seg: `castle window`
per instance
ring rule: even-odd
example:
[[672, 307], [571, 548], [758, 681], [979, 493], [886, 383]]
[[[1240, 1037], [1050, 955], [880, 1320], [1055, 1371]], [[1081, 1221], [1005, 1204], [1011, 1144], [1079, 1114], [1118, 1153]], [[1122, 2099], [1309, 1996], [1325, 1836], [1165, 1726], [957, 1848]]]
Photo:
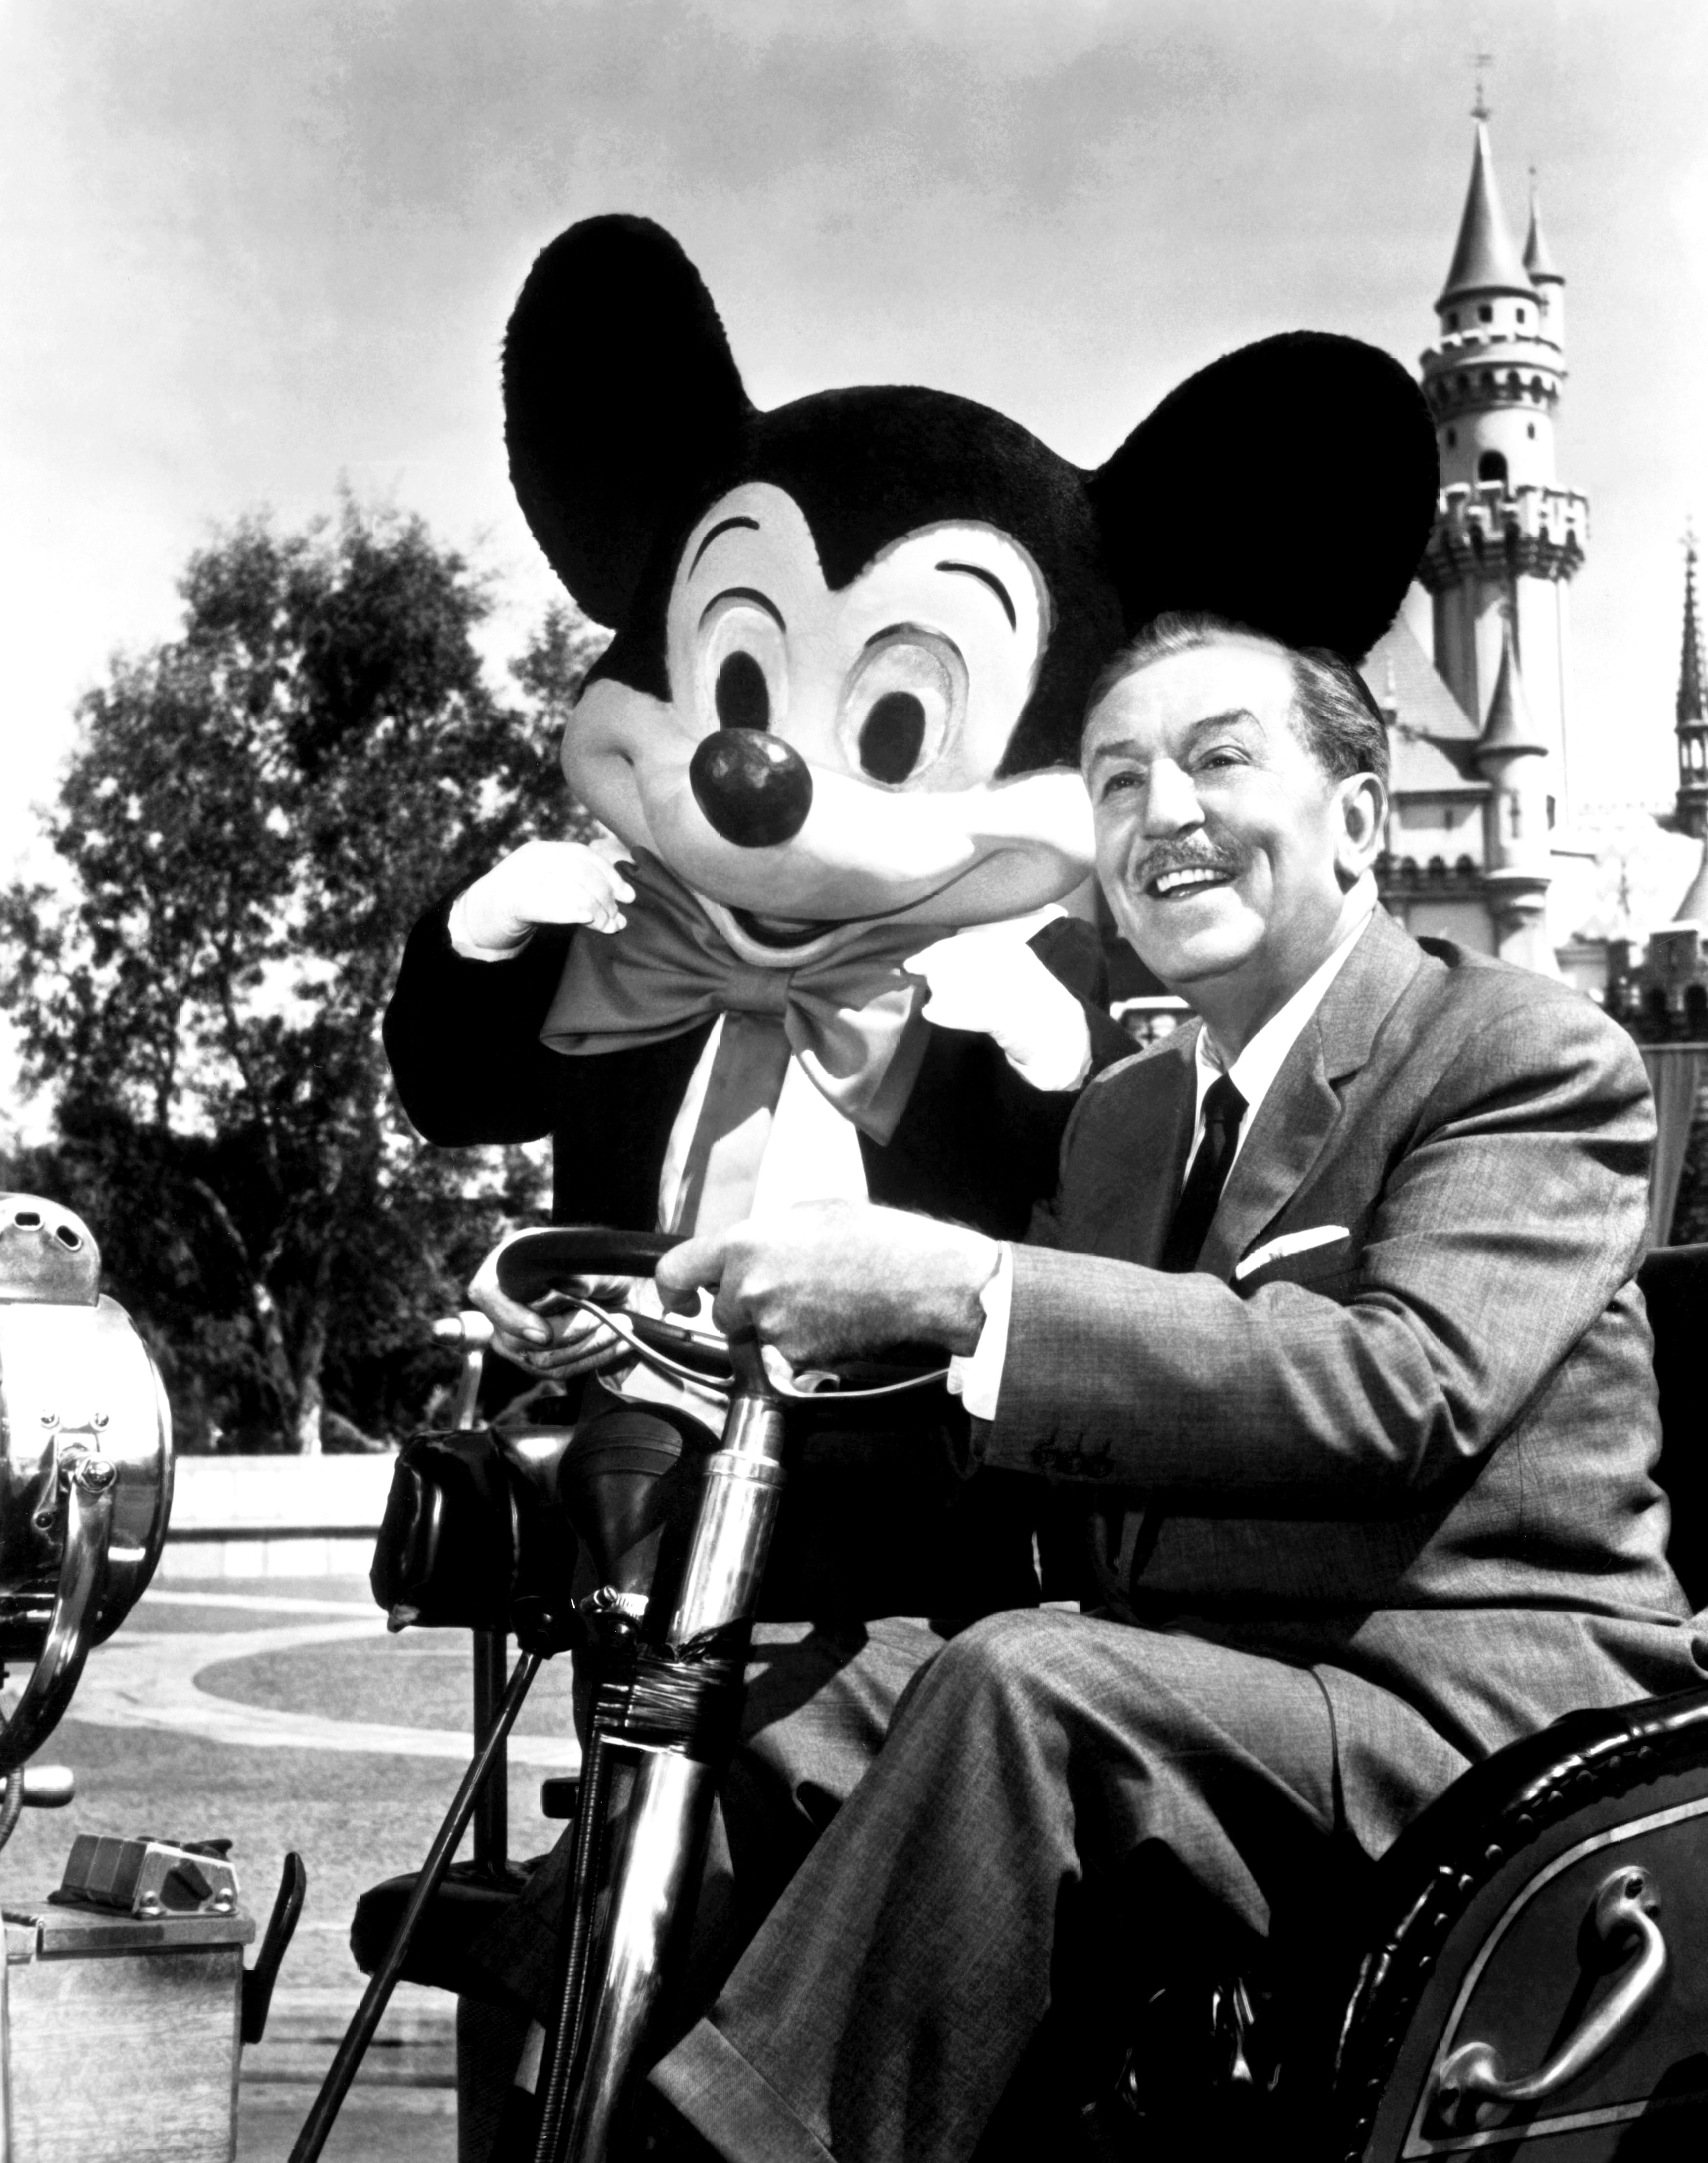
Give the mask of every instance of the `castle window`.
[[1525, 309], [1521, 306], [1516, 310], [1516, 320], [1517, 324], [1522, 327], [1526, 323], [1527, 319]]
[[1492, 371], [1484, 371], [1480, 377], [1481, 386], [1483, 390], [1492, 392], [1496, 386], [1496, 380]]
[[1511, 801], [1509, 807], [1509, 837], [1515, 840], [1522, 838], [1522, 808], [1519, 801], [1515, 799]]
[[1492, 323], [1494, 312], [1491, 306], [1487, 304], [1481, 304], [1478, 309], [1478, 316], [1481, 322], [1486, 323]]
[[1460, 327], [1460, 315], [1458, 310], [1449, 312], [1448, 322], [1449, 329], [1456, 332]]
[[1535, 440], [1535, 427], [1533, 422], [1527, 423], [1527, 436], [1529, 440]]
[[1507, 460], [1499, 451], [1486, 451], [1479, 458], [1477, 473], [1478, 482], [1505, 483], [1508, 477]]
[[1446, 446], [1449, 448], [1456, 448], [1457, 440], [1455, 429], [1450, 427], [1446, 430], [1445, 439]]

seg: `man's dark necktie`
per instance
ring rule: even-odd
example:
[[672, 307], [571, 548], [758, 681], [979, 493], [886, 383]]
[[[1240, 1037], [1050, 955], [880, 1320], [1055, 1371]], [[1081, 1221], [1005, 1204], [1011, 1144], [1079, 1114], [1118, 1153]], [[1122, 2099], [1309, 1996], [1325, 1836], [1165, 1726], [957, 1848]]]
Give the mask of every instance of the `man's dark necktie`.
[[[1206, 1092], [1203, 1110], [1204, 1134], [1183, 1185], [1157, 1266], [1162, 1271], [1187, 1274], [1195, 1267], [1230, 1168], [1247, 1103], [1230, 1077], [1220, 1075]], [[1167, 1506], [1151, 1498], [1140, 1513], [1120, 1503], [1092, 1512], [1088, 1548], [1094, 1579], [1110, 1611], [1135, 1623], [1141, 1621], [1140, 1580], [1153, 1554], [1167, 1515]], [[1120, 1552], [1124, 1532], [1131, 1536], [1128, 1553]]]
[[1203, 1111], [1204, 1134], [1182, 1190], [1157, 1266], [1163, 1271], [1186, 1272], [1195, 1269], [1235, 1154], [1246, 1101], [1229, 1076], [1224, 1073], [1213, 1082], [1205, 1096]]

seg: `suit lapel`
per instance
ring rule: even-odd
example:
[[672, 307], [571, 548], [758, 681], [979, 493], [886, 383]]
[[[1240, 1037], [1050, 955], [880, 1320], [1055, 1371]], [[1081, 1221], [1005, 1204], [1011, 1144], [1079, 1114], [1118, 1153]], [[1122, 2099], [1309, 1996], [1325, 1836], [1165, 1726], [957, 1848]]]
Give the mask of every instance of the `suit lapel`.
[[1195, 1112], [1194, 1050], [1199, 1026], [1194, 1020], [1175, 1031], [1162, 1045], [1111, 1077], [1118, 1108], [1104, 1136], [1068, 1155], [1068, 1182], [1062, 1221], [1062, 1243], [1074, 1249], [1155, 1266], [1182, 1183]]
[[1340, 1118], [1342, 1098], [1336, 1085], [1367, 1063], [1376, 1034], [1423, 961], [1420, 948], [1380, 908], [1290, 1052], [1262, 1102], [1232, 1172], [1206, 1239], [1198, 1267], [1227, 1281], [1241, 1255], [1256, 1240], [1303, 1185]]

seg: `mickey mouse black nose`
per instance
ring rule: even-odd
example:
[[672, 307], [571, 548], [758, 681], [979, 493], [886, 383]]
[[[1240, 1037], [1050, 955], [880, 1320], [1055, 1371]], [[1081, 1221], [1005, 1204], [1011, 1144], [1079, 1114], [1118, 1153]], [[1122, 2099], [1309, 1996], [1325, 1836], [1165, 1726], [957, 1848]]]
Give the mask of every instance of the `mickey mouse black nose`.
[[785, 741], [766, 731], [743, 727], [724, 727], [701, 741], [690, 762], [689, 777], [694, 796], [711, 825], [722, 837], [743, 848], [773, 846], [792, 839], [804, 825], [812, 801], [812, 780], [807, 763]]

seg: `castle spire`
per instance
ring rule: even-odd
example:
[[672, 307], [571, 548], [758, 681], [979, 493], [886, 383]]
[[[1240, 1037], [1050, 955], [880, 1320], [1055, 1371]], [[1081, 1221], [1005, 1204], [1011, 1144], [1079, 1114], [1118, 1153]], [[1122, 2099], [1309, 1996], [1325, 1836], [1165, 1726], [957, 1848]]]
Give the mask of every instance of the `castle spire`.
[[1502, 206], [1495, 177], [1486, 118], [1477, 118], [1472, 171], [1458, 237], [1446, 282], [1436, 305], [1439, 311], [1469, 296], [1507, 294], [1533, 300], [1535, 293]]
[[1539, 335], [1556, 347], [1564, 346], [1564, 277], [1554, 262], [1543, 231], [1540, 217], [1534, 167], [1530, 173], [1530, 217], [1523, 259], [1525, 270], [1536, 292], [1539, 313]]
[[1684, 606], [1679, 679], [1675, 710], [1676, 722], [1682, 727], [1688, 723], [1702, 724], [1708, 719], [1704, 703], [1703, 665], [1698, 620], [1695, 582], [1697, 553], [1694, 532], [1686, 538]]
[[1533, 285], [1540, 280], [1564, 283], [1563, 275], [1554, 263], [1541, 223], [1535, 172], [1533, 167], [1530, 176], [1530, 206], [1528, 229], [1523, 257], [1524, 270]]
[[1545, 756], [1550, 747], [1533, 721], [1525, 693], [1513, 636], [1511, 614], [1503, 618], [1502, 657], [1496, 681], [1479, 744], [1479, 764], [1487, 763], [1492, 753], [1509, 757], [1528, 753]]
[[1697, 606], [1695, 576], [1697, 550], [1694, 533], [1687, 532], [1685, 541], [1685, 579], [1683, 633], [1675, 717], [1679, 783], [1674, 823], [1680, 831], [1700, 836], [1708, 835], [1708, 706], [1705, 706], [1703, 659]]

